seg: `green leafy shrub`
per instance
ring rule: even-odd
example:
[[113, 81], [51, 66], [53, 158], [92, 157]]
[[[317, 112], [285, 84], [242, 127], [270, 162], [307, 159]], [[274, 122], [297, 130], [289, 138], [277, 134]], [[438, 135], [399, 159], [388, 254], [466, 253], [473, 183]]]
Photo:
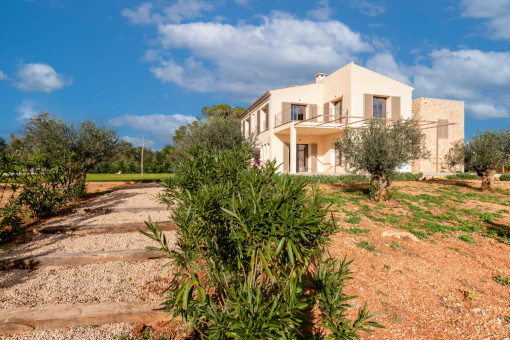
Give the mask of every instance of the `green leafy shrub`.
[[504, 173], [506, 174], [502, 174], [499, 179], [502, 181], [510, 181], [510, 173]]
[[481, 179], [481, 177], [475, 174], [469, 173], [457, 173], [453, 175], [449, 175], [445, 176], [446, 179], [457, 180], [477, 180]]
[[421, 179], [423, 177], [423, 173], [400, 172], [399, 172], [398, 172], [394, 174], [393, 173], [392, 180], [397, 181], [417, 181]]
[[371, 252], [375, 252], [376, 248], [371, 244], [367, 241], [362, 241], [356, 244], [356, 245], [361, 248], [365, 249]]
[[323, 206], [316, 187], [308, 194], [305, 180], [294, 176], [282, 176], [276, 173], [277, 167], [273, 161], [259, 167], [251, 166], [253, 152], [249, 149], [208, 152], [199, 146], [191, 149], [177, 170], [175, 176], [165, 181], [166, 191], [160, 198], [168, 204], [177, 203], [177, 207], [173, 209], [174, 220], [178, 227], [176, 246], [170, 249], [164, 236], [150, 220], [147, 224], [151, 232], [144, 234], [160, 243], [160, 248], [150, 248], [163, 251], [171, 258], [175, 277], [165, 303], [166, 311], [192, 325], [197, 337], [219, 339], [235, 339], [358, 338], [360, 330], [370, 332], [372, 328], [381, 326], [370, 319], [375, 315], [368, 312], [366, 306], [360, 309], [355, 320], [349, 320], [347, 312], [352, 306], [346, 302], [353, 298], [342, 293], [345, 281], [350, 279], [349, 262], [325, 257], [325, 250], [331, 235], [337, 231], [334, 221], [326, 220], [328, 209]]
[[[343, 175], [291, 175], [293, 176], [300, 177], [308, 183], [316, 183], [320, 181], [320, 183], [363, 183], [370, 182], [370, 176], [358, 174], [347, 174]], [[414, 173], [406, 172], [404, 173], [396, 173], [392, 176], [392, 180], [399, 181], [418, 181], [424, 175], [421, 173]]]
[[461, 240], [468, 243], [475, 243], [475, 241], [471, 235], [460, 235], [462, 236], [457, 237]]
[[498, 283], [502, 285], [509, 286], [510, 286], [510, 279], [505, 276], [495, 276], [493, 279]]
[[369, 182], [370, 178], [368, 176], [356, 174], [348, 174], [344, 175], [287, 175], [297, 177], [304, 181], [308, 183], [316, 183], [320, 181], [320, 183], [350, 183]]

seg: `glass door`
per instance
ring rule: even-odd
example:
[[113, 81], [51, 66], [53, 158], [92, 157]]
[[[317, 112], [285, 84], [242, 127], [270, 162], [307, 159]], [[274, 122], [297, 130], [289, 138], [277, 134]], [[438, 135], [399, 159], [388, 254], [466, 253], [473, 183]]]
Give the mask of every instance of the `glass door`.
[[298, 144], [297, 147], [297, 172], [307, 172], [308, 170], [308, 145], [306, 144]]

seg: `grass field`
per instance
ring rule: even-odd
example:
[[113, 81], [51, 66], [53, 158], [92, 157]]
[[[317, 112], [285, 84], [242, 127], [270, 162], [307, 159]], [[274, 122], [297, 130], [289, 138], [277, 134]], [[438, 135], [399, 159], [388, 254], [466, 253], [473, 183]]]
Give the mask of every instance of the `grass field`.
[[148, 181], [159, 181], [165, 178], [173, 176], [173, 174], [167, 173], [163, 173], [159, 174], [145, 174], [142, 176], [139, 174], [87, 174], [86, 182], [101, 182], [122, 181], [137, 181], [141, 182]]

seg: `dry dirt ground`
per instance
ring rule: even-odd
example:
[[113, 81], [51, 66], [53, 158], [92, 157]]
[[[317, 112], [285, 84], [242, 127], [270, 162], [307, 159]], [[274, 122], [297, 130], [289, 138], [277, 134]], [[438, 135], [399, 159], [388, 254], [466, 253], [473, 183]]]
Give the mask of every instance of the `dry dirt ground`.
[[[367, 199], [367, 184], [321, 184], [320, 188], [325, 204], [331, 204], [339, 231], [332, 239], [329, 251], [332, 257], [354, 259], [350, 267], [354, 280], [347, 281], [346, 294], [359, 296], [353, 301], [358, 307], [366, 301], [371, 311], [381, 312], [374, 318], [386, 327], [370, 335], [362, 334], [363, 338], [386, 339], [510, 339], [510, 315], [510, 285], [504, 285], [504, 278], [510, 278], [510, 182], [496, 182], [497, 190], [493, 193], [481, 193], [478, 189], [480, 181], [429, 180], [417, 182], [395, 182], [393, 199], [387, 202], [376, 203]], [[49, 268], [6, 275], [0, 278], [0, 309], [26, 304], [65, 303], [95, 301], [155, 300], [165, 284], [165, 274], [155, 261], [151, 265], [114, 263], [81, 266], [74, 268]], [[145, 245], [145, 240], [136, 235], [121, 234], [125, 237], [91, 235], [74, 239], [37, 239], [10, 249], [14, 253], [92, 251], [105, 247], [133, 249]], [[106, 339], [138, 328], [131, 325], [118, 324], [39, 333], [35, 338], [53, 338]], [[117, 194], [118, 206], [132, 206], [143, 194], [147, 203], [139, 206], [155, 204], [152, 198], [156, 189], [131, 188], [136, 195], [118, 196], [129, 192], [129, 187], [98, 198], [92, 205], [107, 199], [113, 205]], [[91, 183], [89, 191], [113, 189], [104, 183]], [[81, 286], [80, 276], [88, 276], [94, 291]], [[49, 281], [48, 289], [38, 285]]]
[[437, 180], [414, 182], [395, 182], [395, 198], [388, 202], [374, 203], [366, 199], [367, 185], [337, 184], [321, 184], [321, 190], [336, 211], [335, 216], [341, 231], [334, 236], [330, 251], [331, 255], [340, 258], [355, 259], [350, 268], [354, 279], [348, 282], [346, 293], [359, 296], [355, 300], [358, 306], [367, 301], [371, 311], [382, 311], [376, 318], [386, 328], [364, 338], [389, 339], [510, 339], [510, 286], [496, 282], [495, 277], [510, 277], [510, 182], [496, 182], [497, 190], [494, 194], [484, 194], [478, 191], [480, 181], [458, 181]]

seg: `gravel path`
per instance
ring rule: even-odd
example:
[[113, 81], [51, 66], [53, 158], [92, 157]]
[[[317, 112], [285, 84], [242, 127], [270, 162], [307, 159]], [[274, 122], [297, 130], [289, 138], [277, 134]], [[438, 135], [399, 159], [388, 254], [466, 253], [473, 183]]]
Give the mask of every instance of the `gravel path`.
[[[134, 262], [122, 262], [118, 261], [77, 266], [52, 266], [33, 271], [25, 270], [0, 271], [0, 308], [14, 308], [22, 306], [131, 301], [162, 301], [162, 292], [169, 286], [169, 267], [162, 267], [169, 261], [166, 259]], [[148, 246], [155, 245], [154, 241], [137, 232], [119, 234], [79, 235], [48, 235], [40, 234], [31, 241], [9, 250], [0, 251], [0, 257], [8, 257], [65, 253], [76, 253], [143, 249]], [[157, 201], [156, 196], [163, 188], [156, 184], [139, 184], [115, 191], [98, 199], [81, 206], [79, 208], [150, 207], [160, 207], [164, 210], [166, 206]], [[149, 215], [156, 221], [169, 221], [169, 211], [151, 211], [147, 213], [115, 212], [104, 214], [84, 214], [81, 210], [71, 214], [55, 218], [42, 226], [69, 224], [83, 225], [146, 221]], [[10, 337], [8, 339], [111, 339], [122, 334], [127, 334], [133, 325], [127, 324], [111, 324], [98, 327], [82, 327], [32, 333]], [[167, 231], [165, 234], [170, 244], [175, 240], [175, 231]]]
[[[129, 232], [131, 233], [113, 234], [75, 235], [55, 234], [57, 235], [39, 235], [30, 242], [5, 251], [0, 251], [0, 257], [11, 257], [41, 255], [67, 253], [80, 253], [108, 251], [130, 250], [143, 249], [149, 246], [158, 246], [156, 242], [138, 232]], [[169, 243], [173, 243], [175, 239], [175, 231], [165, 231], [164, 233]]]
[[120, 323], [115, 324], [108, 324], [95, 327], [79, 327], [48, 331], [33, 332], [33, 333], [8, 336], [1, 339], [24, 340], [30, 340], [34, 339], [41, 340], [86, 340], [115, 339], [122, 334], [127, 335], [133, 327], [133, 324]]
[[110, 302], [149, 301], [156, 302], [161, 300], [160, 294], [168, 285], [168, 267], [161, 268], [168, 261], [167, 259], [135, 262], [122, 262], [118, 261], [75, 266], [46, 267], [36, 271], [20, 270], [13, 270], [0, 273], [0, 308], [12, 308], [24, 306], [37, 306], [55, 304], [93, 303]]

